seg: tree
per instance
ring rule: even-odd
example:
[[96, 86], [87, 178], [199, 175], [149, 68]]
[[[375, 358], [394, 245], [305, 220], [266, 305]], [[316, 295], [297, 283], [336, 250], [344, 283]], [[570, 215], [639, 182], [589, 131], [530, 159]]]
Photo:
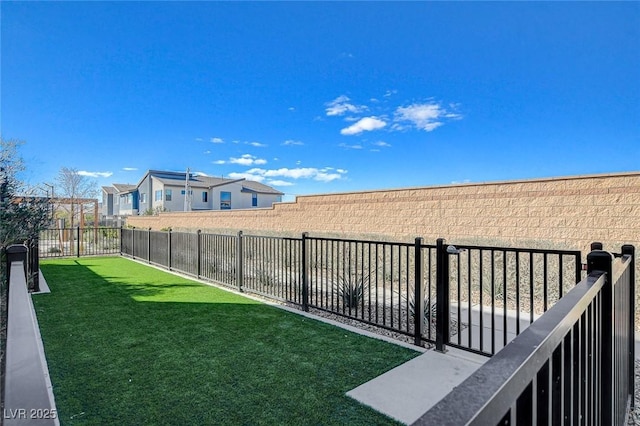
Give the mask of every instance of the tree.
[[97, 186], [95, 182], [86, 176], [80, 174], [78, 170], [74, 168], [62, 167], [56, 180], [58, 184], [57, 189], [57, 193], [61, 196], [70, 199], [70, 227], [74, 228], [74, 219], [76, 214], [75, 207], [79, 199], [93, 198], [97, 198]]
[[4, 247], [10, 244], [25, 241], [37, 237], [40, 231], [46, 228], [48, 223], [49, 203], [48, 199], [36, 196], [36, 191], [19, 180], [18, 176], [25, 168], [23, 160], [19, 155], [18, 148], [25, 142], [13, 139], [6, 140], [0, 137], [0, 247]]

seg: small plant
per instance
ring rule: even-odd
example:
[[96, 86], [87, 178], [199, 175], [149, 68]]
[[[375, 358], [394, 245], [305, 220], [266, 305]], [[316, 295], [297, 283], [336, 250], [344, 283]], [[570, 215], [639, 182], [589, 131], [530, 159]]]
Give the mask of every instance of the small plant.
[[357, 307], [364, 300], [366, 293], [369, 289], [370, 285], [370, 274], [359, 275], [356, 273], [349, 272], [346, 276], [339, 277], [337, 287], [337, 292], [344, 307], [351, 308]]
[[[437, 311], [437, 305], [435, 301], [431, 303], [431, 298], [429, 295], [425, 295], [423, 302], [423, 323], [428, 325], [430, 321], [435, 322], [436, 315]], [[415, 304], [414, 297], [410, 297], [408, 307], [411, 318], [415, 318], [416, 308]]]

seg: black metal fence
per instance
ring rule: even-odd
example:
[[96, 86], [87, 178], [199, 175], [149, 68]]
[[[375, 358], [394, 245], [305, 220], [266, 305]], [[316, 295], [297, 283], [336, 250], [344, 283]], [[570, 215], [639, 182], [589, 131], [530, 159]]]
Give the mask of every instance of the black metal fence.
[[581, 251], [573, 251], [471, 246], [458, 246], [442, 248], [449, 254], [443, 257], [443, 271], [449, 276], [442, 278], [442, 296], [450, 298], [442, 303], [452, 307], [443, 313], [450, 316], [442, 320], [451, 324], [450, 338], [443, 343], [483, 354], [494, 354], [525, 329], [580, 281], [582, 274]]
[[40, 232], [38, 245], [40, 258], [75, 256], [119, 254], [120, 252], [121, 228], [114, 228], [100, 227], [84, 228], [76, 227], [74, 228], [52, 228]]
[[580, 280], [582, 266], [580, 252], [572, 251], [448, 245], [441, 239], [432, 245], [424, 244], [421, 238], [409, 243], [314, 237], [304, 234], [299, 238], [269, 237], [238, 234], [224, 235], [131, 229], [122, 229], [120, 253], [176, 271], [248, 292], [297, 305], [306, 310], [314, 308], [367, 323], [412, 337], [417, 346], [427, 342], [435, 343], [440, 350], [449, 345], [486, 355], [494, 354], [528, 326]]
[[625, 425], [628, 411], [634, 405], [634, 380], [635, 250], [633, 246], [624, 245], [618, 259], [595, 244], [587, 259], [589, 275], [573, 288], [533, 324], [418, 420], [417, 425], [595, 424], [604, 425]]
[[[209, 234], [133, 229], [106, 230], [108, 246], [102, 253], [87, 248], [101, 246], [93, 229], [88, 234], [76, 229], [75, 250], [50, 251], [40, 239], [40, 255], [120, 254], [246, 292], [262, 295], [307, 309], [314, 308], [411, 336], [417, 346], [429, 341], [442, 351], [447, 345], [494, 357], [419, 420], [417, 424], [622, 424], [628, 408], [633, 404], [634, 382], [635, 248], [625, 245], [615, 260], [595, 242], [584, 265], [579, 251], [550, 250], [462, 245], [454, 246], [439, 238], [432, 246], [417, 237], [413, 243], [313, 237], [304, 234], [299, 238]], [[57, 230], [44, 241], [59, 240], [66, 230]], [[583, 265], [588, 267], [588, 276], [583, 279]]]

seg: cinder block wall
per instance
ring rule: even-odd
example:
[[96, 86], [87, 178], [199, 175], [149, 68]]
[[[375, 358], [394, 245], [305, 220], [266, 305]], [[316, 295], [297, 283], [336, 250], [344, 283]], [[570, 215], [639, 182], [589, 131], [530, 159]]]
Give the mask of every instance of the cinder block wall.
[[586, 253], [593, 240], [604, 242], [606, 250], [617, 251], [622, 243], [631, 243], [640, 249], [640, 172], [626, 173], [441, 186], [319, 195], [299, 196], [295, 202], [275, 204], [273, 208], [244, 210], [163, 213], [158, 216], [134, 216], [127, 220], [127, 225], [156, 229], [171, 228], [176, 231], [200, 229], [204, 232], [234, 233], [241, 229], [247, 234], [270, 235], [298, 235], [305, 231], [312, 235], [372, 238], [401, 241], [412, 241], [415, 236], [422, 236], [428, 243], [442, 236], [450, 242], [555, 248], [579, 249]]

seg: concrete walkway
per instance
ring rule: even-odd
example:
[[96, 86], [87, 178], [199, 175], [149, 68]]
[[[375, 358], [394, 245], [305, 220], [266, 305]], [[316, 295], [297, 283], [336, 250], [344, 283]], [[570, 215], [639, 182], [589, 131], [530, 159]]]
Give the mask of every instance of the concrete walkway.
[[348, 392], [347, 395], [366, 405], [395, 419], [406, 424], [411, 424], [480, 367], [489, 358], [453, 348], [449, 348], [446, 353], [441, 353], [434, 350], [430, 350], [398, 367]]
[[[448, 347], [445, 353], [430, 350], [408, 362], [348, 392], [347, 395], [370, 407], [406, 424], [411, 424], [485, 363], [490, 358], [459, 349]], [[460, 306], [460, 318], [463, 324], [471, 320], [471, 325], [461, 330], [461, 345], [468, 345], [477, 350], [491, 351], [491, 339], [494, 339], [496, 352], [503, 347], [504, 311], [495, 310], [495, 330], [491, 330], [491, 307]], [[528, 314], [521, 317], [514, 311], [507, 310], [507, 343], [515, 337], [516, 324], [519, 319], [521, 331], [530, 326]], [[451, 319], [458, 319], [458, 305], [451, 305]], [[480, 348], [480, 337], [482, 333], [484, 347]], [[452, 336], [453, 341], [457, 340], [457, 336]]]

